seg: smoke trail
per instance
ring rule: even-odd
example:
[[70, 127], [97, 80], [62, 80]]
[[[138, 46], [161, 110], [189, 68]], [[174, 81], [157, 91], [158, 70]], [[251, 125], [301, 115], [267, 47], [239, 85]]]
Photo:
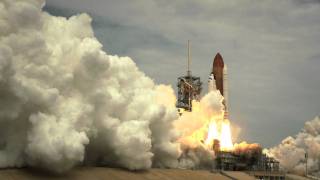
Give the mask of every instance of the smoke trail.
[[[179, 117], [174, 106], [175, 101], [173, 91], [169, 86], [157, 86], [137, 68], [134, 62], [128, 57], [111, 56], [101, 50], [102, 46], [95, 38], [91, 26], [91, 18], [86, 14], [77, 15], [67, 19], [63, 17], [56, 17], [42, 11], [44, 2], [39, 0], [0, 0], [0, 154], [0, 167], [12, 167], [31, 166], [44, 168], [56, 172], [63, 172], [80, 163], [93, 164], [99, 163], [131, 169], [146, 169], [152, 166], [167, 167], [173, 167], [177, 166], [180, 151], [179, 144], [175, 143], [178, 134], [173, 130], [172, 122]], [[165, 102], [163, 96], [174, 98]]]
[[283, 168], [285, 170], [289, 172], [297, 173], [302, 175], [305, 174], [305, 169], [306, 165], [305, 154], [306, 152], [308, 155], [308, 173], [315, 175], [320, 177], [320, 150], [319, 152], [320, 146], [320, 120], [318, 116], [312, 120], [305, 123], [304, 128], [296, 135], [294, 137], [290, 136], [284, 139], [279, 145], [268, 150], [269, 155], [274, 157], [279, 160], [280, 164]]

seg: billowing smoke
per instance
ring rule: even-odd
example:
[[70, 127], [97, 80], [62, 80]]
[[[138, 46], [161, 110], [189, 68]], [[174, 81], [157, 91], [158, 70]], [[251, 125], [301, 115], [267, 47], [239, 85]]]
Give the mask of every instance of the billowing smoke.
[[177, 167], [180, 153], [179, 143], [175, 143], [178, 134], [173, 128], [172, 122], [178, 118], [177, 110], [174, 105], [175, 97], [171, 88], [163, 85], [157, 86], [137, 68], [134, 62], [128, 57], [111, 56], [102, 51], [102, 46], [95, 38], [91, 25], [91, 19], [86, 13], [68, 18], [53, 16], [41, 10], [45, 2], [38, 0], [0, 0], [0, 167], [18, 167], [27, 166], [40, 167], [57, 172], [63, 172], [78, 164], [103, 164], [131, 169], [146, 169], [152, 166], [163, 167]]
[[206, 136], [208, 131], [209, 123], [212, 121], [216, 121], [217, 123], [223, 120], [223, 112], [224, 108], [222, 103], [223, 99], [222, 95], [221, 95], [218, 90], [212, 91], [205, 95], [199, 102], [193, 101], [192, 105], [193, 107], [192, 112], [184, 112], [178, 120], [174, 122], [175, 128], [182, 133], [181, 137], [178, 141], [190, 147], [197, 147], [203, 144], [206, 139]]
[[248, 155], [250, 156], [252, 154], [261, 154], [262, 152], [262, 148], [259, 144], [255, 143], [249, 144], [246, 142], [244, 141], [240, 143], [235, 143], [234, 146], [234, 150], [233, 150], [235, 154], [240, 155]]
[[308, 173], [320, 177], [320, 121], [319, 117], [317, 117], [310, 121], [306, 122], [304, 128], [296, 135], [294, 137], [290, 136], [286, 138], [277, 146], [272, 148], [268, 151], [269, 155], [275, 157], [280, 163], [283, 169], [289, 172], [301, 174], [305, 174], [306, 162], [306, 152], [308, 158], [307, 162], [308, 168]]
[[213, 165], [213, 160], [215, 156], [211, 146], [212, 142], [206, 143], [210, 123], [214, 121], [218, 124], [222, 122], [223, 118], [224, 107], [222, 103], [223, 98], [218, 90], [214, 90], [205, 95], [199, 102], [193, 101], [192, 105], [193, 107], [192, 112], [184, 112], [178, 120], [174, 122], [175, 128], [182, 134], [178, 140], [181, 144], [181, 148], [183, 153], [179, 159], [179, 168], [198, 169], [211, 169]]
[[179, 158], [179, 163], [178, 167], [184, 169], [206, 169], [210, 170], [214, 167], [213, 164], [215, 156], [214, 152], [204, 146], [200, 145], [192, 147], [191, 147], [188, 145], [182, 144], [182, 153], [180, 157]]

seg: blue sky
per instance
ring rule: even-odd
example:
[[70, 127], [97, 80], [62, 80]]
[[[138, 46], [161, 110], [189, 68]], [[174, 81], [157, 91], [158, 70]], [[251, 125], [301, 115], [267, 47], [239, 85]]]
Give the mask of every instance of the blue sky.
[[[266, 148], [277, 144], [286, 136], [295, 134], [302, 128], [305, 121], [312, 119], [320, 113], [320, 53], [319, 49], [320, 35], [320, 3], [316, 0], [271, 0], [267, 1], [249, 0], [232, 0], [228, 1], [214, 0], [195, 1], [187, 0], [138, 0], [134, 1], [130, 0], [92, 0], [88, 1], [80, 0], [48, 0], [44, 9], [54, 15], [70, 17], [69, 16], [85, 12], [91, 15], [93, 19], [92, 25], [97, 39], [103, 44], [107, 54], [116, 54], [122, 56], [130, 56], [137, 64], [139, 68], [158, 83], [170, 84], [176, 90], [176, 78], [184, 74], [186, 70], [186, 43], [189, 38], [192, 44], [192, 70], [193, 74], [200, 76], [203, 82], [207, 82], [211, 64], [214, 56], [217, 52], [221, 53], [228, 67], [229, 77], [229, 100], [231, 121], [242, 128], [241, 133], [238, 139], [261, 143]], [[204, 92], [208, 88], [204, 87]]]

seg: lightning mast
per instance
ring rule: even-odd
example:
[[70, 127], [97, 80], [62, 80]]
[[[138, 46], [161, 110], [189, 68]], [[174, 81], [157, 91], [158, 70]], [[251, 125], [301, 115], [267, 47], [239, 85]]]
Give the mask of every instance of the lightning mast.
[[187, 62], [187, 76], [191, 76], [190, 65], [190, 40], [188, 40], [188, 44], [187, 47], [188, 51]]

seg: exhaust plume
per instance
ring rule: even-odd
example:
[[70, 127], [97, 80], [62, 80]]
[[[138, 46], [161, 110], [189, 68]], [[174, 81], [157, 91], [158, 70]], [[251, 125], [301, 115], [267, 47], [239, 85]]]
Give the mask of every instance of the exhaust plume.
[[[85, 13], [68, 18], [53, 16], [41, 10], [45, 2], [41, 0], [0, 0], [0, 157], [0, 168], [19, 167], [30, 167], [40, 168], [57, 173], [62, 173], [78, 165], [102, 165], [125, 168], [131, 170], [147, 169], [151, 167], [176, 168], [176, 167], [191, 168], [209, 166], [214, 155], [203, 144], [200, 140], [204, 142], [210, 119], [223, 119], [223, 98], [217, 90], [211, 92], [194, 105], [195, 111], [179, 117], [175, 106], [176, 98], [171, 87], [163, 85], [156, 85], [152, 80], [139, 70], [131, 58], [109, 55], [102, 50], [102, 44], [95, 38], [91, 25], [91, 18]], [[193, 139], [192, 134], [202, 134], [201, 139]]]
[[[176, 121], [174, 121], [174, 125], [176, 130], [182, 134], [178, 140], [181, 145], [182, 152], [183, 152], [179, 160], [179, 168], [205, 169], [211, 169], [213, 166], [213, 162], [215, 155], [213, 149], [213, 143], [214, 139], [218, 139], [223, 141], [225, 136], [224, 137], [225, 131], [230, 131], [230, 129], [222, 128], [226, 125], [229, 125], [229, 122], [223, 118], [224, 111], [223, 98], [219, 91], [215, 89], [204, 96], [199, 102], [195, 101], [192, 102], [192, 106], [193, 108], [192, 112], [184, 112], [180, 118]], [[213, 124], [215, 125], [213, 129]], [[230, 141], [231, 143], [231, 136]]]
[[305, 175], [306, 159], [306, 154], [307, 152], [308, 173], [316, 176], [320, 177], [320, 133], [320, 120], [318, 116], [312, 120], [305, 123], [304, 128], [297, 135], [293, 136], [289, 136], [282, 141], [279, 145], [268, 150], [268, 154], [272, 156], [278, 160], [283, 169], [289, 172], [296, 173], [301, 175]]
[[[111, 56], [102, 50], [102, 46], [94, 36], [91, 26], [91, 18], [86, 14], [82, 14], [68, 18], [54, 16], [42, 11], [44, 2], [40, 0], [0, 0], [0, 136], [0, 168], [30, 166], [37, 167], [60, 173], [68, 170], [77, 164], [103, 164], [122, 167], [132, 170], [139, 169], [146, 169], [152, 166], [165, 167], [173, 167], [177, 166], [180, 151], [179, 144], [175, 142], [177, 134], [173, 128], [172, 123], [178, 116], [174, 105], [175, 99], [172, 88], [162, 85], [158, 86], [154, 84], [152, 80], [139, 70], [133, 61], [128, 57]], [[172, 99], [162, 98], [164, 96]]]

